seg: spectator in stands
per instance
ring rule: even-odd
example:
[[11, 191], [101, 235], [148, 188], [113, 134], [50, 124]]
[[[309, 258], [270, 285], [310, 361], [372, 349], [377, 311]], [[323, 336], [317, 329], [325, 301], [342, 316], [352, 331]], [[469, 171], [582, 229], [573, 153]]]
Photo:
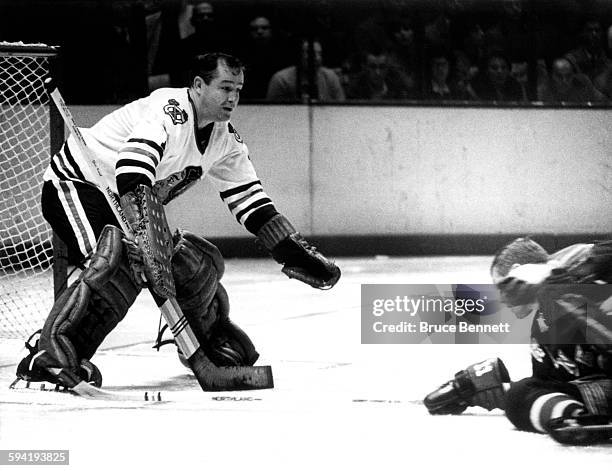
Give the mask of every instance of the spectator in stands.
[[512, 78], [514, 78], [521, 88], [521, 93], [522, 101], [529, 101], [530, 99], [529, 95], [528, 78], [528, 66], [527, 62], [522, 61], [520, 62], [512, 62], [511, 67], [510, 74]]
[[419, 65], [418, 51], [416, 46], [414, 26], [411, 18], [405, 15], [392, 20], [388, 22], [389, 45], [388, 46], [390, 67], [396, 69], [403, 83], [403, 87], [410, 91], [410, 95], [415, 95], [418, 88], [419, 78]]
[[242, 91], [241, 98], [254, 99], [265, 99], [269, 82], [275, 72], [290, 65], [290, 57], [289, 52], [276, 35], [272, 27], [270, 19], [264, 16], [255, 16], [249, 22], [248, 36], [241, 49], [239, 55], [244, 62], [248, 73], [248, 78]]
[[479, 21], [468, 20], [460, 25], [456, 26], [457, 43], [459, 44], [459, 49], [465, 56], [468, 60], [470, 65], [469, 76], [471, 80], [476, 77], [480, 71], [481, 64], [485, 62], [487, 54], [487, 47], [485, 41], [485, 33]]
[[465, 88], [457, 88], [454, 82], [450, 79], [451, 65], [451, 55], [443, 49], [439, 48], [434, 48], [429, 55], [429, 61], [428, 80], [423, 92], [423, 98], [427, 100], [467, 100], [472, 98]]
[[145, 17], [147, 52], [147, 69], [148, 87], [150, 91], [163, 87], [174, 85], [176, 80], [174, 75], [178, 68], [179, 64], [175, 52], [179, 47], [180, 39], [178, 25], [178, 13], [174, 8], [164, 4], [162, 8], [152, 8], [146, 11]]
[[469, 58], [462, 50], [454, 50], [452, 56], [453, 60], [451, 62], [452, 70], [451, 75], [453, 84], [458, 94], [466, 99], [477, 99], [471, 83], [478, 69], [473, 67]]
[[[612, 100], [612, 62], [609, 61], [603, 72], [599, 74], [594, 78], [593, 83], [597, 90], [598, 90], [604, 94], [607, 100]], [[612, 58], [612, 25], [607, 29], [606, 40], [606, 54], [608, 59]]]
[[[309, 41], [304, 38], [298, 38], [295, 43], [295, 49], [298, 60], [296, 64], [277, 71], [269, 81], [267, 93], [267, 99], [273, 101], [299, 101], [304, 102], [313, 99], [324, 102], [333, 101], [344, 101], [345, 93], [341, 85], [339, 77], [333, 70], [323, 66], [322, 57], [322, 47], [320, 41], [316, 39]], [[310, 80], [311, 75], [315, 80]], [[310, 70], [311, 66], [315, 70]]]
[[612, 64], [605, 51], [603, 37], [603, 32], [601, 22], [596, 19], [589, 19], [584, 22], [580, 35], [580, 45], [563, 55], [572, 65], [576, 74], [585, 74], [595, 85], [602, 82], [602, 75], [606, 74]]
[[197, 1], [193, 6], [190, 20], [195, 32], [181, 41], [179, 48], [175, 53], [180, 56], [179, 74], [180, 86], [186, 86], [191, 63], [195, 56], [213, 52], [233, 52], [229, 43], [228, 38], [222, 27], [215, 18], [214, 5], [207, 1]]
[[554, 59], [551, 69], [550, 79], [541, 84], [538, 89], [539, 100], [545, 102], [574, 102], [581, 103], [603, 101], [607, 98], [596, 89], [586, 75], [576, 73], [570, 61], [565, 58]]
[[486, 62], [486, 66], [485, 70], [481, 71], [473, 83], [473, 88], [478, 99], [489, 101], [519, 101], [523, 100], [521, 88], [519, 84], [510, 74], [510, 62], [503, 52], [499, 51], [492, 51]]
[[361, 71], [353, 76], [347, 93], [347, 98], [357, 99], [380, 100], [414, 98], [410, 94], [410, 90], [406, 88], [401, 76], [396, 68], [392, 67], [389, 60], [389, 56], [387, 51], [372, 51], [363, 53], [361, 65]]

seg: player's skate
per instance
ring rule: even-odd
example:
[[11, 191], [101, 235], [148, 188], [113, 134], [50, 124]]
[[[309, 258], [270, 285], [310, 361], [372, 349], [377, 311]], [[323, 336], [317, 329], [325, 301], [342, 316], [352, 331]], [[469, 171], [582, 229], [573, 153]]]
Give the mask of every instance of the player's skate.
[[429, 412], [434, 415], [453, 414], [461, 414], [468, 406], [479, 406], [489, 410], [497, 408], [504, 409], [505, 403], [504, 399], [505, 391], [503, 383], [510, 383], [510, 378], [507, 370], [500, 358], [494, 358], [472, 365], [465, 369], [456, 373], [454, 378], [426, 396], [423, 401]]
[[585, 414], [570, 418], [556, 418], [551, 420], [548, 425], [550, 436], [558, 442], [567, 445], [580, 445], [582, 446], [608, 442], [612, 439], [612, 417], [605, 415]]
[[[38, 383], [38, 389], [53, 389], [57, 390], [63, 385], [59, 382], [58, 377], [50, 373], [47, 368], [39, 364], [36, 359], [40, 356], [39, 345], [39, 337], [42, 330], [38, 330], [28, 338], [24, 345], [28, 350], [28, 355], [23, 358], [18, 364], [16, 372], [16, 378], [10, 386], [11, 389], [15, 389], [21, 382], [25, 383], [24, 387], [29, 388], [31, 383]], [[97, 387], [102, 386], [102, 375], [99, 369], [87, 359], [82, 359], [80, 363], [78, 374], [81, 379]]]

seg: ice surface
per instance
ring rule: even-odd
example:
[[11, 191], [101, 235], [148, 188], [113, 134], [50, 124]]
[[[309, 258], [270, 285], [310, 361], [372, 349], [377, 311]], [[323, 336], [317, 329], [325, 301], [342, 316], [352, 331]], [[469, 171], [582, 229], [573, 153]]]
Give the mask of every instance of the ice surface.
[[501, 413], [472, 408], [460, 416], [429, 416], [420, 402], [423, 396], [467, 365], [494, 355], [503, 358], [514, 380], [530, 374], [528, 345], [360, 345], [360, 284], [365, 283], [488, 283], [488, 257], [394, 258], [381, 257], [365, 259], [340, 259], [344, 277], [332, 291], [321, 292], [284, 277], [272, 260], [228, 260], [224, 282], [230, 295], [232, 318], [249, 333], [262, 357], [257, 364], [271, 364], [276, 382], [274, 390], [222, 393], [202, 393], [190, 373], [181, 366], [171, 345], [158, 352], [152, 349], [160, 314], [148, 296], [143, 294], [122, 324], [106, 340], [101, 351], [93, 359], [103, 372], [105, 387], [139, 396], [161, 390], [163, 402], [118, 402], [89, 400], [50, 392], [9, 392], [17, 359], [23, 353], [18, 342], [4, 342], [0, 348], [0, 449], [70, 449], [70, 469], [89, 470], [131, 469], [135, 470], [256, 469], [302, 470], [365, 469], [380, 470], [431, 469], [510, 470], [546, 468], [558, 470], [609, 469], [612, 462], [612, 446], [569, 448], [557, 444], [546, 436], [516, 431]]

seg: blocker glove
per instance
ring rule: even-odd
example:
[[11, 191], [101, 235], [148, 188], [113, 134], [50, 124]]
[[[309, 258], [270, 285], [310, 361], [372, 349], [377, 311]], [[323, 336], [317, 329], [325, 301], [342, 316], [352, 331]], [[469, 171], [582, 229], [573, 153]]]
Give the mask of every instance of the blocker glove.
[[324, 290], [332, 288], [340, 278], [341, 272], [338, 266], [327, 258], [311, 245], [300, 235], [283, 215], [278, 214], [273, 217], [258, 231], [257, 236], [260, 241], [279, 264], [283, 265], [282, 272], [290, 278], [294, 278], [315, 288]]

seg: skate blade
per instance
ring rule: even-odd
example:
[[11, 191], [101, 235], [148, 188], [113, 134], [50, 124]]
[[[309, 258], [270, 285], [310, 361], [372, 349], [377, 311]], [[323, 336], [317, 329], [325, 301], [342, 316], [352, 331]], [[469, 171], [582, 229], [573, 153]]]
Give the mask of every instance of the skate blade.
[[38, 391], [51, 392], [67, 393], [71, 393], [70, 390], [61, 385], [49, 382], [43, 381], [38, 382], [33, 382], [19, 378], [17, 378], [9, 385], [9, 389], [14, 390]]

